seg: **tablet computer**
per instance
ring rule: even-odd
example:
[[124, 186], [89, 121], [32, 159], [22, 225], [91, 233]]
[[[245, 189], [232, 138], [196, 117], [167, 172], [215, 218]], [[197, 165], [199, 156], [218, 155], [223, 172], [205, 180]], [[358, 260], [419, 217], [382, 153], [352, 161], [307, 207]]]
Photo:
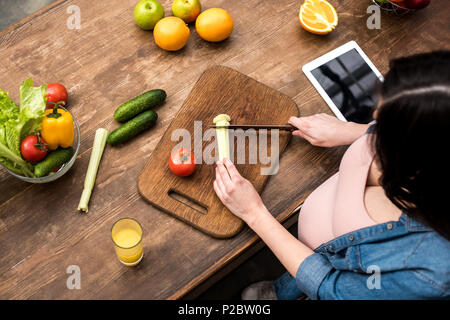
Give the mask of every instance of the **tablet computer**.
[[336, 116], [343, 121], [351, 121], [359, 123], [368, 123], [373, 120], [372, 113], [378, 102], [377, 94], [374, 89], [383, 81], [383, 77], [359, 46], [355, 41], [351, 41], [303, 66], [302, 70], [326, 102]]

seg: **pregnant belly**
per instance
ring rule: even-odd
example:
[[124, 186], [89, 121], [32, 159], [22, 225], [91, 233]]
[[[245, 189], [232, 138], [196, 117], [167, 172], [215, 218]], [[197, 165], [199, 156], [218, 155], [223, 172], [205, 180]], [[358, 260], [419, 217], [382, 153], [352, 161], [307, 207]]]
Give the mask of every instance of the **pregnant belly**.
[[298, 223], [298, 239], [309, 247], [309, 248], [314, 249], [324, 243], [334, 239], [332, 222], [335, 199], [339, 177], [339, 173], [336, 173], [310, 194], [310, 196], [305, 201], [299, 214]]

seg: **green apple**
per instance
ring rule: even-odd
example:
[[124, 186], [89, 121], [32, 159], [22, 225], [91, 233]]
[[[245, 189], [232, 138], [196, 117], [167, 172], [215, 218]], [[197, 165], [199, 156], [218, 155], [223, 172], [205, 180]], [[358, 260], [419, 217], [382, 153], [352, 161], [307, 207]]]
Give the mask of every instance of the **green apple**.
[[199, 0], [175, 0], [172, 5], [172, 11], [173, 15], [180, 18], [186, 22], [187, 23], [189, 23], [195, 21], [198, 15], [200, 14], [201, 10], [201, 5]]
[[137, 3], [134, 9], [134, 20], [138, 26], [145, 30], [152, 30], [158, 21], [164, 17], [164, 10], [162, 6], [158, 1], [154, 0], [142, 0]]

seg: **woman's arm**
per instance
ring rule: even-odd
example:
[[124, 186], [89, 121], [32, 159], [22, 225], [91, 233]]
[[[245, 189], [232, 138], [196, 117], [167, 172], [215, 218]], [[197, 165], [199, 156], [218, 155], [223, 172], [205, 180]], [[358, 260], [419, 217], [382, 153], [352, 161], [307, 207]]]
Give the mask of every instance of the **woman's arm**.
[[245, 221], [261, 238], [269, 247], [292, 276], [295, 277], [300, 264], [309, 256], [315, 252], [302, 243], [288, 232], [269, 212], [264, 205], [259, 195], [249, 181], [242, 177], [229, 159], [224, 159], [224, 163], [218, 161], [216, 171], [216, 179], [214, 182], [214, 189], [219, 198], [231, 212]]
[[298, 269], [300, 265], [306, 258], [315, 252], [301, 242], [290, 233], [264, 208], [264, 211], [255, 214], [255, 219], [248, 223], [249, 227], [256, 232], [276, 256], [290, 274], [295, 278]]
[[366, 124], [360, 124], [352, 122], [348, 122], [342, 121], [333, 116], [322, 113], [306, 117], [292, 117], [289, 119], [289, 123], [299, 129], [292, 132], [293, 135], [302, 137], [312, 144], [312, 145], [324, 147], [332, 147], [351, 144], [364, 134], [370, 125]]

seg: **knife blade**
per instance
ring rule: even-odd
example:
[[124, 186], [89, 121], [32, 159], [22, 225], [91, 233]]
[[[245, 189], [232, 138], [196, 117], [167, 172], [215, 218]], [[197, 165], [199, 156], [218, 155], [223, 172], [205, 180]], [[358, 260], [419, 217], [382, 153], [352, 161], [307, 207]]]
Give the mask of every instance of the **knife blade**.
[[293, 131], [298, 129], [291, 125], [236, 125], [220, 126], [212, 125], [208, 127], [211, 128], [218, 128], [239, 129], [253, 129], [257, 130], [262, 129], [276, 129], [286, 131]]

